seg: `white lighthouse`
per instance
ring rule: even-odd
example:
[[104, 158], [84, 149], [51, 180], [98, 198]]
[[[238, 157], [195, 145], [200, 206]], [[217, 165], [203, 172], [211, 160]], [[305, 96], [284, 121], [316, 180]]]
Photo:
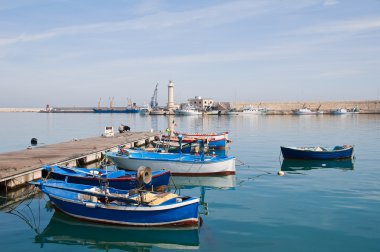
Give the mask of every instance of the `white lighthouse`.
[[169, 111], [173, 111], [175, 106], [174, 103], [174, 84], [170, 79], [168, 86], [168, 101], [167, 108]]

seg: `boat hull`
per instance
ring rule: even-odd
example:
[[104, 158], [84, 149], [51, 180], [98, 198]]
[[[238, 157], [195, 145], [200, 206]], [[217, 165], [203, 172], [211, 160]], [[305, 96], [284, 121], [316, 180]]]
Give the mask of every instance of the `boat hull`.
[[351, 158], [353, 154], [353, 149], [352, 145], [350, 148], [340, 150], [328, 151], [323, 151], [303, 150], [290, 147], [285, 147], [281, 146], [281, 151], [284, 158], [285, 159], [318, 159], [322, 160], [329, 159], [338, 159]]
[[[119, 155], [116, 153], [108, 154], [108, 158], [114, 162], [118, 167], [118, 168], [130, 170], [137, 170], [141, 166], [145, 166], [150, 167], [153, 171], [158, 170], [164, 169], [170, 171], [172, 175], [188, 175], [192, 176], [217, 175], [230, 175], [235, 174], [235, 157], [229, 157], [219, 161], [212, 161], [208, 156], [203, 163], [200, 159], [186, 161], [186, 157], [190, 156], [184, 153], [181, 158], [181, 154], [178, 154], [178, 159], [174, 159], [170, 160], [162, 158], [156, 157], [158, 158], [144, 158], [144, 154], [139, 158], [135, 158], [125, 155], [126, 154]], [[173, 153], [162, 153], [160, 157], [165, 157], [165, 155], [170, 155]]]
[[189, 110], [175, 110], [175, 115], [191, 116], [192, 115], [202, 115], [202, 112]]
[[[99, 177], [91, 176], [80, 176], [80, 174], [73, 174], [65, 173], [55, 166], [51, 172], [50, 170], [49, 178], [60, 180], [64, 181], [65, 180], [69, 183], [81, 184], [97, 186], [100, 186], [102, 181]], [[126, 172], [127, 175], [115, 178], [107, 178], [110, 187], [117, 189], [127, 190], [137, 188], [138, 182], [136, 176], [136, 172]], [[152, 180], [150, 183], [143, 185], [147, 189], [151, 189], [152, 187], [157, 188], [168, 185], [170, 178], [170, 171], [154, 171], [152, 174]]]
[[[40, 190], [49, 197], [55, 208], [72, 217], [89, 221], [104, 223], [129, 226], [177, 226], [198, 225], [198, 213], [199, 199], [195, 198], [185, 198], [181, 201], [177, 203], [176, 199], [170, 203], [159, 205], [155, 205], [131, 204], [121, 205], [111, 202], [107, 204], [99, 201], [95, 202], [81, 199], [80, 193], [58, 188], [48, 186], [40, 184]], [[61, 186], [64, 188], [66, 183], [62, 182]]]

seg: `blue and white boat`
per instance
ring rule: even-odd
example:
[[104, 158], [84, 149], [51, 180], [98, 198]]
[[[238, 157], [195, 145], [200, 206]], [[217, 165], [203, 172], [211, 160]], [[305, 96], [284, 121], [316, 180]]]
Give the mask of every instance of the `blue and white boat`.
[[322, 159], [320, 160], [327, 159], [337, 159], [352, 158], [353, 154], [354, 147], [349, 145], [339, 145], [341, 146], [327, 147], [322, 147], [318, 146], [316, 147], [287, 147], [281, 146], [281, 151], [284, 159]]
[[99, 187], [87, 185], [68, 183], [64, 181], [52, 180], [40, 180], [32, 183], [48, 196], [54, 207], [66, 214], [79, 219], [96, 222], [120, 225], [135, 226], [197, 226], [199, 222], [199, 213], [198, 209], [199, 203], [199, 198], [184, 196], [166, 192], [162, 193], [132, 190], [129, 191], [116, 189], [109, 187]]
[[[109, 186], [117, 189], [121, 189], [125, 190], [134, 189], [138, 186], [138, 173], [135, 171], [113, 170], [94, 168], [89, 169], [85, 168], [56, 166], [58, 165], [51, 166], [47, 165], [42, 168], [47, 172], [48, 178], [52, 178], [58, 180], [65, 180], [70, 183], [73, 183], [91, 185], [100, 186], [102, 182], [107, 181], [109, 184]], [[163, 187], [168, 185], [170, 177], [170, 171], [164, 170], [157, 171], [152, 171], [152, 177], [151, 182], [144, 184], [145, 189], [156, 188]]]
[[125, 149], [127, 150], [122, 149], [118, 152], [113, 152], [108, 154], [108, 157], [118, 168], [130, 170], [136, 170], [141, 166], [151, 167], [152, 171], [164, 169], [171, 171], [171, 175], [188, 175], [192, 176], [219, 175], [230, 175], [235, 174], [235, 157], [231, 156], [219, 156], [221, 155], [206, 156], [202, 151], [200, 155], [196, 155], [180, 153], [173, 153], [151, 152], [140, 150]]

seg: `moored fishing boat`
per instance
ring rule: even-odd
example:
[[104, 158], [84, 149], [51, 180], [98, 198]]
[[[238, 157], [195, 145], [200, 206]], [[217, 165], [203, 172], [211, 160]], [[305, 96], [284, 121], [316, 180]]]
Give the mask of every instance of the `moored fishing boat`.
[[292, 110], [292, 111], [294, 115], [319, 115], [324, 113], [324, 111], [320, 110], [321, 105], [318, 106], [315, 110], [311, 110], [311, 109], [306, 107], [305, 104], [302, 106], [303, 107], [298, 109]]
[[[58, 180], [66, 180], [67, 182], [81, 184], [100, 186], [102, 182], [106, 181], [110, 184], [108, 185], [113, 188], [127, 190], [136, 188], [138, 184], [138, 174], [136, 171], [130, 172], [123, 170], [113, 170], [94, 168], [89, 169], [85, 168], [70, 167], [56, 166], [58, 165], [50, 166], [48, 165], [43, 167], [48, 174], [48, 178], [52, 178]], [[168, 185], [170, 177], [170, 171], [164, 170], [158, 171], [152, 171], [152, 181], [144, 185], [145, 188], [149, 189], [152, 187], [157, 188]]]
[[183, 108], [174, 110], [175, 115], [202, 115], [202, 112], [198, 110], [193, 106], [190, 104], [186, 104]]
[[140, 115], [149, 115], [150, 111], [152, 110], [149, 105], [145, 105], [141, 106], [139, 111]]
[[359, 111], [356, 107], [352, 109], [351, 110], [343, 108], [339, 108], [335, 110], [331, 111], [331, 114], [336, 115], [353, 114], [358, 114], [359, 112]]
[[[200, 140], [204, 141], [208, 146], [210, 148], [217, 149], [221, 149], [225, 148], [227, 143], [230, 142], [229, 137], [229, 133], [227, 132], [213, 133], [194, 133], [178, 132], [174, 132], [175, 136], [171, 137], [170, 136], [170, 141], [178, 142], [179, 140], [178, 136], [182, 136], [182, 142], [185, 143], [190, 143], [195, 141]], [[162, 138], [164, 139], [168, 139], [168, 136], [163, 135]]]
[[313, 111], [307, 108], [303, 108], [299, 109], [293, 110], [293, 114], [296, 115], [315, 115], [322, 114], [325, 112], [321, 111]]
[[267, 109], [265, 108], [259, 107], [255, 108], [251, 106], [248, 106], [243, 108], [241, 113], [239, 114], [246, 115], [265, 115], [267, 113]]
[[341, 146], [327, 147], [319, 147], [321, 146], [313, 147], [287, 147], [281, 146], [281, 151], [284, 159], [290, 158], [288, 159], [335, 159], [352, 158], [353, 154], [354, 147], [349, 145], [339, 145]]
[[217, 174], [222, 175], [226, 175], [235, 174], [235, 157], [219, 156], [206, 156], [202, 151], [200, 155], [195, 155], [179, 153], [164, 153], [143, 151], [143, 150], [122, 149], [118, 152], [113, 152], [108, 154], [108, 158], [120, 168], [130, 170], [136, 170], [141, 166], [149, 166], [153, 171], [162, 169], [164, 168], [170, 171], [174, 175], [190, 175], [194, 176], [215, 175]]
[[31, 182], [36, 186], [45, 194], [49, 197], [55, 208], [70, 216], [84, 220], [111, 224], [133, 226], [197, 226], [199, 221], [198, 204], [199, 206], [199, 198], [178, 195], [173, 193], [162, 193], [143, 191], [132, 192], [125, 190], [120, 190], [109, 187], [101, 187], [79, 184], [68, 183], [63, 181], [52, 180]]

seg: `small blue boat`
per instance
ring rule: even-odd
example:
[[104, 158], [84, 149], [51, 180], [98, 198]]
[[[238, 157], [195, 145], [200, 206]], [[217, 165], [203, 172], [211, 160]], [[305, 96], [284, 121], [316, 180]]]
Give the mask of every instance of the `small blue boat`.
[[[109, 184], [109, 186], [117, 189], [121, 189], [125, 190], [134, 189], [138, 186], [138, 175], [136, 171], [115, 170], [113, 171], [103, 169], [95, 168], [88, 169], [86, 168], [69, 167], [57, 166], [58, 165], [51, 166], [47, 165], [42, 168], [48, 173], [48, 178], [59, 180], [65, 180], [70, 183], [83, 184], [89, 185], [100, 186], [106, 179]], [[152, 176], [151, 182], [143, 185], [145, 189], [151, 189], [153, 185], [153, 187], [157, 189], [168, 185], [171, 174], [170, 171], [164, 170], [160, 170], [151, 172]]]
[[139, 190], [131, 190], [129, 191], [116, 189], [109, 187], [99, 187], [87, 185], [68, 183], [64, 181], [52, 180], [38, 180], [40, 181], [30, 183], [38, 187], [41, 191], [49, 197], [54, 207], [66, 214], [73, 217], [89, 221], [119, 225], [134, 226], [197, 226], [199, 222], [199, 214], [198, 210], [199, 202], [199, 198], [184, 196], [180, 196], [176, 194], [167, 192], [163, 193], [152, 192]]
[[352, 158], [353, 154], [354, 147], [347, 145], [338, 145], [340, 146], [328, 147], [287, 147], [281, 146], [281, 151], [284, 159], [318, 159], [322, 160], [327, 159], [337, 159]]

